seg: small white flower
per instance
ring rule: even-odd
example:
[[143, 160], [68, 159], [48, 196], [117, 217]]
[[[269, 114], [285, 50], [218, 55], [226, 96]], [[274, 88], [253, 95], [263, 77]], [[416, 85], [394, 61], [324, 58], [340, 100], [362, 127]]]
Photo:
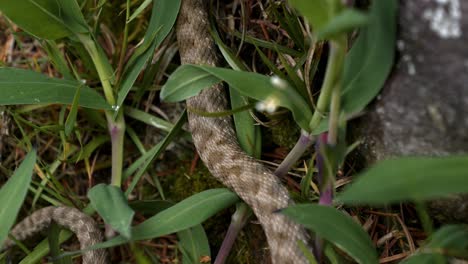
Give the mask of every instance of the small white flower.
[[271, 113], [275, 112], [278, 107], [278, 99], [275, 97], [271, 96], [266, 99], [266, 100], [258, 102], [256, 105], [256, 109], [259, 111], [265, 111], [271, 114]]
[[276, 76], [272, 76], [270, 79], [272, 85], [280, 89], [286, 89], [288, 84], [286, 81], [275, 75]]

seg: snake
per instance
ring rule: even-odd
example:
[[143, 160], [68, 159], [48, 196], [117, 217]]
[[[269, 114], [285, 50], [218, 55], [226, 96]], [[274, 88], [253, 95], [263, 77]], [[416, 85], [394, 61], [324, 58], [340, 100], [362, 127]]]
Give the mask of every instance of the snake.
[[[192, 134], [193, 141], [201, 159], [212, 175], [236, 193], [243, 201], [249, 205], [262, 227], [267, 238], [272, 264], [297, 264], [308, 263], [300, 246], [300, 242], [307, 246], [308, 237], [303, 227], [289, 219], [278, 211], [293, 204], [286, 188], [275, 175], [257, 160], [249, 156], [241, 149], [236, 137], [231, 116], [217, 117], [210, 117], [199, 115], [189, 111], [188, 117], [189, 127]], [[219, 61], [216, 45], [210, 34], [210, 24], [208, 14], [209, 0], [182, 0], [178, 19], [176, 25], [176, 33], [180, 56], [182, 64], [192, 64], [210, 66], [217, 66]], [[82, 250], [101, 241], [102, 235], [93, 219], [76, 209], [62, 206], [58, 207], [51, 206], [40, 209], [15, 226], [10, 233], [16, 239], [21, 240], [47, 227], [52, 221], [74, 232], [79, 241]], [[222, 84], [217, 84], [205, 89], [195, 96], [186, 100], [187, 108], [200, 110], [206, 112], [219, 112], [226, 111], [228, 104], [225, 89]], [[83, 255], [83, 264], [100, 264], [109, 263], [107, 251], [102, 249], [85, 251]], [[13, 243], [10, 239], [5, 245], [10, 247]]]

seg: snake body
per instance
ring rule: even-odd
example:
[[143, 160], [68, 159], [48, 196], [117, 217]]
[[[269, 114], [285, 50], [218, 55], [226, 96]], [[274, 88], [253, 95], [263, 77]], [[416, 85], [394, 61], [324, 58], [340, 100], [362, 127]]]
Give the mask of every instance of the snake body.
[[[297, 244], [299, 239], [306, 244], [305, 231], [298, 225], [289, 220], [284, 216], [276, 212], [292, 203], [287, 190], [272, 173], [256, 160], [246, 155], [239, 145], [237, 141], [230, 117], [224, 117], [216, 118], [200, 116], [189, 112], [189, 124], [194, 143], [204, 163], [213, 175], [224, 184], [236, 192], [242, 200], [250, 206], [264, 229], [270, 249], [272, 262], [280, 264], [299, 263], [307, 263]], [[217, 50], [209, 32], [209, 23], [207, 9], [209, 0], [183, 0], [177, 24], [177, 37], [181, 59], [183, 64], [198, 64], [212, 66], [217, 66]], [[207, 112], [218, 112], [227, 110], [227, 101], [224, 89], [220, 84], [204, 90], [198, 95], [187, 100], [187, 107]]]
[[[59, 206], [60, 207], [50, 206], [36, 211], [16, 225], [9, 233], [18, 240], [23, 240], [49, 227], [52, 222], [54, 222], [70, 230], [75, 233], [80, 243], [80, 249], [82, 250], [97, 243], [99, 243], [103, 240], [103, 236], [96, 223], [92, 218], [75, 208]], [[83, 264], [89, 264], [93, 263], [98, 264], [109, 264], [107, 251], [103, 249], [98, 250], [88, 251], [83, 252]], [[7, 239], [3, 246], [5, 249], [14, 245], [14, 241]]]
[[[205, 117], [189, 112], [189, 124], [194, 143], [204, 163], [215, 177], [238, 194], [240, 198], [250, 206], [264, 229], [270, 249], [272, 264], [301, 264], [307, 262], [298, 246], [299, 240], [307, 244], [305, 232], [299, 225], [294, 223], [281, 214], [275, 212], [292, 204], [286, 188], [279, 181], [275, 176], [256, 160], [246, 155], [241, 149], [237, 141], [230, 117]], [[208, 7], [209, 0], [182, 0], [176, 31], [181, 61], [185, 64], [195, 64], [213, 66], [217, 64], [217, 50], [209, 32]], [[102, 237], [93, 220], [75, 209], [63, 207], [47, 207], [33, 214], [24, 220], [13, 229], [11, 234], [18, 239], [23, 239], [35, 231], [42, 229], [53, 221], [70, 229], [76, 233], [83, 249], [98, 242]], [[220, 84], [204, 90], [198, 95], [187, 100], [187, 107], [208, 112], [226, 111], [228, 104], [224, 89]], [[106, 252], [102, 250], [86, 251], [83, 256], [83, 264], [99, 264], [106, 263]]]

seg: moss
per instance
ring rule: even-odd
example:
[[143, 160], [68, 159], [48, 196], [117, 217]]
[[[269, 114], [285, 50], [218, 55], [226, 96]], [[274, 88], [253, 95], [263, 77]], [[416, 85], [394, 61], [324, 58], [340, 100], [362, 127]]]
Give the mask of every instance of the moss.
[[[183, 165], [174, 173], [171, 176], [164, 179], [163, 186], [167, 193], [168, 198], [175, 201], [180, 201], [195, 194], [209, 189], [218, 188], [226, 188], [214, 178], [205, 166], [200, 163], [191, 175], [187, 174], [190, 169], [188, 165]], [[257, 260], [264, 258], [264, 252], [266, 247], [263, 232], [259, 225], [252, 224], [248, 224], [241, 233], [237, 239], [226, 263], [246, 264], [261, 263], [265, 263]], [[224, 238], [229, 225], [231, 221], [231, 216], [234, 212], [234, 207], [222, 211], [205, 221], [202, 225], [207, 233], [214, 258], [220, 247]]]
[[290, 149], [293, 148], [300, 134], [300, 128], [296, 124], [293, 118], [289, 115], [283, 116], [279, 119], [274, 119], [274, 124], [270, 127], [272, 135], [272, 141], [276, 144], [280, 146], [286, 147]]

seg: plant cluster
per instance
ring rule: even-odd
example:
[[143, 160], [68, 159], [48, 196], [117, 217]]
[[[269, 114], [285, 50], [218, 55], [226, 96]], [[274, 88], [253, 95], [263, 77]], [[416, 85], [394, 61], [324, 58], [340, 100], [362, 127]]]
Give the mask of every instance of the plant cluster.
[[[259, 115], [269, 118], [280, 110], [289, 112], [300, 131], [299, 140], [274, 172], [279, 177], [285, 177], [302, 157], [306, 156], [307, 170], [300, 183], [300, 198], [303, 203], [286, 208], [280, 212], [303, 225], [315, 234], [314, 252], [309, 252], [303, 244], [304, 253], [311, 263], [341, 263], [342, 259], [350, 258], [359, 263], [379, 263], [379, 257], [373, 239], [344, 209], [359, 205], [380, 207], [405, 202], [414, 202], [419, 220], [429, 238], [417, 251], [412, 240], [404, 263], [424, 263], [456, 257], [468, 257], [468, 228], [464, 225], [448, 225], [435, 230], [425, 208], [425, 201], [457, 193], [468, 192], [466, 173], [468, 164], [466, 155], [441, 158], [411, 157], [383, 161], [353, 177], [356, 181], [341, 189], [336, 178], [343, 168], [346, 157], [359, 143], [346, 144], [347, 121], [362, 111], [380, 91], [393, 65], [395, 51], [397, 0], [373, 1], [366, 12], [347, 5], [338, 0], [290, 0], [288, 4], [269, 1], [268, 10], [293, 45], [266, 41], [241, 31], [212, 26], [212, 35], [229, 67], [212, 67], [196, 65], [183, 65], [174, 70], [172, 62], [177, 49], [169, 43], [181, 0], [163, 1], [127, 1], [121, 6], [125, 13], [120, 53], [108, 54], [99, 38], [107, 34], [101, 23], [101, 15], [110, 4], [104, 0], [98, 2], [70, 0], [0, 1], [0, 11], [28, 35], [38, 40], [62, 78], [50, 77], [36, 71], [9, 67], [0, 67], [0, 105], [25, 105], [21, 111], [29, 113], [45, 106], [59, 105], [58, 122], [46, 127], [24, 119], [19, 111], [10, 111], [17, 124], [34, 128], [29, 134], [22, 128], [18, 146], [27, 155], [0, 191], [0, 241], [5, 240], [30, 190], [33, 195], [33, 206], [39, 199], [54, 205], [78, 205], [88, 214], [98, 213], [106, 224], [120, 234], [92, 248], [109, 248], [129, 243], [137, 263], [160, 262], [142, 246], [134, 242], [176, 233], [183, 263], [209, 263], [211, 256], [209, 240], [201, 223], [225, 208], [238, 204], [230, 228], [235, 233], [244, 225], [251, 213], [234, 192], [221, 188], [205, 190], [176, 203], [167, 200], [158, 179], [154, 177], [152, 181], [158, 191], [158, 197], [129, 202], [151, 165], [177, 137], [189, 137], [183, 127], [187, 119], [186, 110], [174, 124], [140, 110], [141, 98], [160, 89], [160, 99], [166, 102], [180, 102], [221, 81], [228, 85], [232, 110], [220, 113], [205, 113], [195, 109], [186, 109], [197, 114], [210, 116], [233, 115], [239, 142], [246, 152], [258, 159], [261, 155], [261, 130], [255, 124]], [[92, 157], [108, 143], [111, 147], [109, 165], [111, 173], [110, 184], [98, 184], [87, 192], [89, 203], [76, 202], [76, 197], [64, 195], [65, 190], [55, 175], [62, 164], [83, 162], [90, 179], [94, 168]], [[50, 252], [64, 261], [79, 252], [62, 253], [58, 245], [72, 236], [71, 232], [49, 234], [50, 244], [45, 240], [32, 251], [25, 249], [27, 256], [22, 263], [35, 263]], [[239, 57], [219, 31], [230, 31], [233, 38], [249, 45], [269, 75], [255, 72], [256, 63], [249, 65]], [[34, 137], [41, 133], [58, 134], [60, 148], [56, 159], [48, 163], [34, 147]], [[165, 137], [152, 147], [146, 148], [127, 119], [142, 121], [166, 132]], [[92, 122], [97, 132], [107, 130], [107, 134], [90, 135], [81, 129], [80, 115], [86, 116], [86, 122]], [[128, 151], [124, 141], [130, 141], [140, 154], [127, 167], [124, 161]], [[131, 32], [146, 23], [146, 31], [141, 41], [127, 52], [137, 36]], [[220, 263], [230, 250], [223, 243], [215, 263]], [[87, 71], [79, 71], [72, 60], [79, 60]], [[148, 216], [144, 221], [133, 224], [139, 213]], [[40, 182], [32, 181], [33, 170], [42, 178]], [[154, 87], [154, 79], [167, 82], [161, 87]], [[142, 18], [149, 9], [151, 13], [147, 24]], [[243, 13], [248, 11], [247, 3], [241, 3]], [[93, 73], [97, 74], [97, 82], [90, 81]], [[167, 70], [171, 74], [166, 80], [164, 74]], [[227, 235], [226, 242], [234, 238]], [[309, 154], [312, 145], [315, 153]]]

